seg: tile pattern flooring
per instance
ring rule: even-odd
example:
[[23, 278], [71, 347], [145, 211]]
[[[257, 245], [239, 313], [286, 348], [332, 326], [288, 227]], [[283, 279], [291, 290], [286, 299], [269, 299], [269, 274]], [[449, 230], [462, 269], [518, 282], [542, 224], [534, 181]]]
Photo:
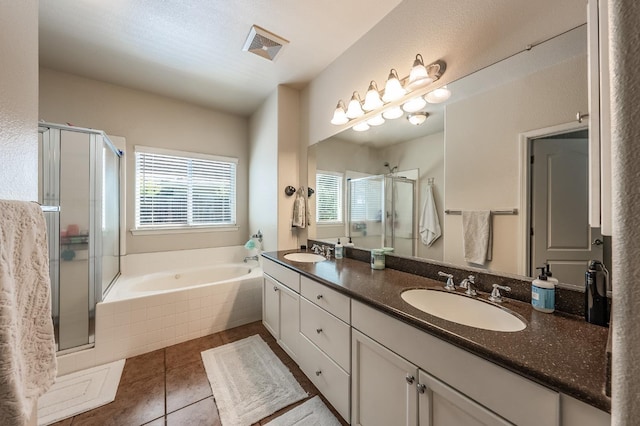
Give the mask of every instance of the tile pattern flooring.
[[[115, 400], [111, 403], [54, 424], [56, 426], [106, 425], [129, 426], [220, 425], [217, 409], [199, 352], [256, 334], [260, 335], [274, 352], [291, 371], [305, 391], [309, 393], [309, 398], [319, 395], [343, 425], [347, 425], [288, 355], [279, 347], [275, 340], [259, 321], [127, 359]], [[255, 425], [263, 425], [307, 400], [308, 398], [281, 410]]]

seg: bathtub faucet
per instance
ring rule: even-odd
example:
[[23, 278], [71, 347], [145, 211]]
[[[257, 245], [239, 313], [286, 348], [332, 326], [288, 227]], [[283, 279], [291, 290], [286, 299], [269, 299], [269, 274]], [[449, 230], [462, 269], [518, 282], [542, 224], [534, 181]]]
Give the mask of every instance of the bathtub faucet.
[[244, 263], [246, 263], [250, 260], [254, 260], [258, 262], [259, 262], [259, 256], [257, 255], [253, 255], [255, 256], [248, 256], [243, 259]]

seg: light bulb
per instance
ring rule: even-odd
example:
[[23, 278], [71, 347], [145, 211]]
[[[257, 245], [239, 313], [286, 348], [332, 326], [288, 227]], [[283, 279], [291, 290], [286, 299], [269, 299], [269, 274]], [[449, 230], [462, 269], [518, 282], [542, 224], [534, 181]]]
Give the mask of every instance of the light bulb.
[[377, 126], [381, 125], [385, 123], [385, 119], [383, 118], [381, 114], [379, 114], [367, 120], [367, 124], [371, 125], [372, 126]]
[[384, 118], [389, 119], [396, 119], [402, 116], [403, 112], [399, 105], [385, 110], [382, 114]]
[[363, 116], [364, 112], [362, 108], [361, 103], [360, 97], [357, 91], [352, 93], [353, 94], [346, 111], [346, 116], [350, 119], [354, 119]]
[[380, 97], [380, 95], [376, 83], [372, 80], [370, 84], [367, 92], [365, 96], [364, 105], [363, 103], [362, 108], [366, 111], [371, 111], [380, 107], [384, 104]]
[[402, 109], [407, 112], [412, 113], [421, 110], [425, 105], [426, 107], [426, 103], [425, 99], [420, 96], [413, 98], [406, 102], [402, 105]]
[[434, 90], [426, 94], [424, 97], [427, 102], [434, 104], [441, 103], [449, 99], [452, 94], [446, 85], [442, 87]]
[[417, 54], [410, 72], [409, 79], [407, 85], [407, 90], [413, 90], [431, 83], [434, 81], [432, 77], [430, 77], [424, 64], [422, 56], [419, 54]]
[[338, 103], [334, 112], [332, 120], [331, 119], [331, 124], [337, 125], [341, 125], [346, 124], [349, 120], [345, 112], [345, 108], [344, 104], [342, 100], [341, 99]]
[[365, 122], [360, 122], [352, 127], [353, 130], [356, 131], [361, 132], [366, 131], [370, 129], [370, 126]]
[[396, 69], [391, 69], [388, 79], [385, 86], [385, 91], [382, 100], [387, 103], [402, 98], [406, 94], [406, 90], [402, 86], [399, 79]]

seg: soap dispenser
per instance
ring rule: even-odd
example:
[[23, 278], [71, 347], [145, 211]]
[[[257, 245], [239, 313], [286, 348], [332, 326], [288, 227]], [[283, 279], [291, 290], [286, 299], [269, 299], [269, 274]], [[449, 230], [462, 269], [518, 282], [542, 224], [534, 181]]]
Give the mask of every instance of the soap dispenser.
[[532, 285], [531, 303], [534, 309], [546, 313], [552, 313], [555, 309], [555, 286], [554, 282], [548, 280], [546, 273], [545, 266], [536, 268], [536, 269], [540, 269], [540, 274], [537, 279], [533, 280]]
[[334, 247], [335, 251], [335, 258], [338, 259], [342, 259], [343, 257], [343, 253], [344, 247], [339, 238], [338, 238], [337, 242]]
[[550, 271], [550, 267], [548, 263], [543, 264], [546, 266], [546, 271], [547, 281], [551, 282], [555, 285], [558, 285], [559, 282], [558, 279], [554, 278], [552, 272]]

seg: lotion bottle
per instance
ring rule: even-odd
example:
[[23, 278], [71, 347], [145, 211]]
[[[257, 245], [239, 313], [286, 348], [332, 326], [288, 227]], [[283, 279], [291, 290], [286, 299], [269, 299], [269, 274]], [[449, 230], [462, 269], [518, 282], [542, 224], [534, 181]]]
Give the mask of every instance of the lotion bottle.
[[532, 285], [532, 290], [531, 303], [533, 308], [541, 312], [548, 313], [554, 312], [555, 308], [555, 284], [551, 281], [549, 281], [544, 267], [538, 267], [541, 271], [541, 272], [537, 279], [533, 280]]
[[334, 247], [335, 249], [335, 258], [338, 259], [342, 259], [343, 257], [343, 252], [344, 248], [343, 244], [341, 244], [339, 237]]
[[353, 238], [349, 237], [349, 241], [345, 243], [344, 242], [344, 247], [354, 247], [354, 242], [353, 244], [352, 239]]

